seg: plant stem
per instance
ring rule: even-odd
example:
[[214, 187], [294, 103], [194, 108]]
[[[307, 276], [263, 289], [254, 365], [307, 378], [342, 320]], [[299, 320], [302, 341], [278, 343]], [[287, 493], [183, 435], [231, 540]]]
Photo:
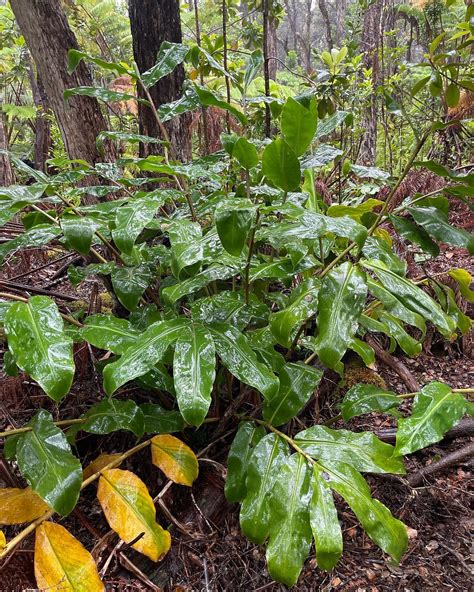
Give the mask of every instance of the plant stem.
[[254, 245], [254, 241], [257, 228], [259, 223], [260, 213], [261, 212], [257, 211], [256, 220], [253, 228], [251, 232], [248, 255], [245, 269], [244, 273], [245, 279], [245, 301], [247, 305], [249, 304], [250, 290], [250, 278], [249, 280], [250, 273], [250, 269], [251, 261], [253, 253]]
[[[0, 297], [21, 302], [28, 303], [28, 299], [17, 295], [4, 292], [0, 292]], [[80, 328], [84, 325], [72, 317], [68, 315], [64, 314], [60, 312], [61, 317], [66, 321]]]

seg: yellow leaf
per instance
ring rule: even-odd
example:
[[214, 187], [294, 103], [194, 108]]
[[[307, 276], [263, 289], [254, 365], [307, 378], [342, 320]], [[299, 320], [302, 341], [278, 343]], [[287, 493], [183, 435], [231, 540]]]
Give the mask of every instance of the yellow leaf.
[[0, 529], [0, 551], [1, 551], [5, 548], [6, 544], [6, 541], [5, 534]]
[[44, 522], [37, 528], [36, 535], [34, 565], [35, 575], [38, 587], [49, 592], [104, 592], [105, 588], [99, 577], [95, 563], [90, 553], [64, 527], [52, 522]]
[[169, 532], [163, 529], [156, 521], [156, 513], [153, 501], [144, 483], [133, 472], [117, 469], [104, 470], [100, 478], [97, 495], [107, 520], [112, 529], [128, 544], [143, 533], [143, 536], [132, 545], [134, 549], [142, 553], [154, 561], [161, 559], [170, 550], [171, 538]]
[[102, 453], [84, 469], [83, 474], [83, 479], [85, 480], [94, 474], [98, 472], [112, 462], [121, 456], [119, 453]]
[[0, 524], [12, 525], [26, 522], [30, 522], [41, 516], [50, 509], [48, 505], [29, 487], [24, 489], [18, 488], [6, 488], [0, 489]]
[[161, 469], [170, 480], [183, 485], [191, 486], [198, 475], [199, 469], [197, 457], [191, 449], [185, 444], [175, 437], [170, 435], [158, 435], [152, 438], [152, 460], [155, 465]]

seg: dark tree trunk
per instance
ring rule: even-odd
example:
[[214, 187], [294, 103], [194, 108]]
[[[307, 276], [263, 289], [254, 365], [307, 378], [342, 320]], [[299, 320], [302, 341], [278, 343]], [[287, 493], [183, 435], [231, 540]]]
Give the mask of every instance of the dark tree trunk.
[[365, 131], [362, 141], [360, 153], [360, 162], [365, 165], [374, 165], [376, 160], [377, 130], [377, 119], [378, 119], [376, 90], [379, 83], [380, 73], [380, 63], [379, 54], [381, 39], [381, 27], [383, 4], [383, 0], [377, 0], [365, 10], [362, 32], [361, 49], [364, 54], [364, 67], [372, 70], [372, 93], [370, 99], [370, 104], [366, 111], [362, 127]]
[[[0, 186], [8, 186], [14, 184], [14, 177], [13, 172], [9, 158], [6, 153], [0, 153]], [[0, 115], [0, 151], [8, 151], [8, 143], [6, 131], [4, 126], [4, 122], [2, 117]], [[1, 108], [1, 102], [0, 105]]]
[[[72, 48], [78, 49], [77, 41], [67, 22], [60, 0], [11, 0], [11, 7], [36, 65], [39, 77], [42, 81], [51, 107], [56, 117], [68, 155], [73, 159], [82, 159], [92, 164], [104, 159], [97, 151], [95, 140], [98, 134], [107, 128], [106, 123], [97, 100], [81, 96], [73, 97], [66, 102], [63, 97], [64, 91], [68, 88], [79, 86], [92, 86], [91, 73], [83, 61], [72, 75], [67, 74], [68, 50]], [[105, 158], [112, 158], [113, 154], [109, 151]]]
[[331, 23], [327, 7], [325, 0], [318, 0], [318, 5], [325, 25], [326, 31], [326, 40], [330, 50], [334, 45], [332, 36]]
[[[144, 72], [152, 67], [156, 61], [157, 54], [163, 41], [182, 43], [182, 37], [179, 8], [179, 2], [175, 0], [129, 0], [129, 12], [133, 42], [134, 57], [140, 72]], [[181, 97], [185, 75], [183, 66], [179, 65], [171, 74], [165, 77], [149, 90], [155, 106], [174, 101]], [[186, 114], [175, 118], [165, 124], [176, 155], [180, 159], [185, 161], [190, 159], [191, 153], [190, 115]], [[140, 103], [139, 110], [140, 133], [148, 136], [157, 137], [161, 136], [158, 124], [150, 108]], [[152, 153], [159, 154], [159, 147], [149, 144], [141, 146], [140, 151], [142, 156]], [[139, 96], [144, 97], [143, 89], [138, 88]]]
[[50, 121], [46, 118], [46, 113], [48, 109], [48, 101], [44, 87], [40, 78], [36, 78], [31, 60], [28, 60], [28, 74], [32, 91], [33, 99], [34, 103], [37, 108], [37, 114], [35, 122], [35, 137], [34, 156], [35, 168], [46, 173], [46, 160], [48, 159], [51, 146], [51, 130]]

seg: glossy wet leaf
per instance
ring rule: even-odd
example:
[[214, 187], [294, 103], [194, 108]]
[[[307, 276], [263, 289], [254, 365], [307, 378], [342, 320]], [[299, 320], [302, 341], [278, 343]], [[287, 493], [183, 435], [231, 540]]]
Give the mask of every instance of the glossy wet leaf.
[[282, 110], [281, 117], [281, 129], [287, 143], [293, 150], [298, 157], [305, 152], [309, 146], [314, 136], [317, 126], [317, 113], [316, 104], [314, 98], [310, 103], [309, 109], [293, 98], [289, 96]]
[[183, 318], [169, 321], [160, 321], [153, 324], [137, 338], [136, 342], [126, 350], [119, 360], [107, 365], [103, 372], [104, 380], [104, 388], [107, 394], [111, 395], [121, 386], [127, 382], [145, 374], [152, 369], [155, 364], [159, 362], [170, 345], [175, 342], [186, 323]]
[[321, 144], [315, 149], [313, 153], [301, 160], [301, 169], [304, 170], [323, 167], [331, 162], [343, 154], [343, 151], [331, 145]]
[[84, 327], [80, 328], [80, 333], [83, 339], [95, 347], [120, 355], [124, 353], [130, 346], [134, 344], [140, 332], [133, 327], [129, 321], [111, 315], [99, 314], [87, 316], [84, 322]]
[[113, 103], [125, 101], [126, 102], [131, 100], [133, 101], [148, 102], [136, 97], [138, 96], [127, 93], [114, 91], [106, 88], [90, 86], [80, 86], [78, 87], [70, 88], [64, 91], [64, 99], [68, 99], [75, 96], [85, 96], [98, 99], [104, 102], [113, 102]]
[[177, 66], [183, 62], [189, 50], [188, 46], [178, 43], [173, 43], [165, 40], [161, 45], [157, 55], [155, 65], [150, 69], [142, 74], [141, 78], [145, 86], [149, 88], [153, 86], [161, 79], [172, 72]]
[[255, 219], [255, 207], [250, 200], [241, 198], [242, 199], [224, 200], [217, 206], [215, 213], [215, 221], [218, 234], [223, 246], [230, 254], [239, 257], [246, 242], [249, 232]]
[[396, 439], [396, 446], [394, 454], [401, 455], [410, 454], [442, 439], [445, 433], [455, 426], [466, 412], [467, 404], [462, 394], [453, 392], [449, 386], [440, 382], [432, 382], [426, 386], [415, 396], [411, 414], [408, 418], [403, 418], [399, 420]]
[[338, 563], [343, 551], [343, 541], [341, 527], [339, 523], [337, 512], [334, 501], [332, 492], [324, 476], [323, 470], [318, 465], [314, 465], [311, 481], [310, 522], [316, 549], [316, 559], [319, 568], [323, 570], [330, 570]]
[[252, 168], [258, 164], [259, 159], [257, 150], [254, 144], [250, 142], [244, 137], [239, 137], [235, 143], [232, 150], [232, 155], [239, 163], [242, 167], [248, 170]]
[[17, 365], [24, 371], [31, 376], [52, 399], [59, 401], [69, 392], [74, 375], [74, 364], [71, 339], [64, 330], [64, 322], [54, 301], [47, 296], [32, 296], [27, 303], [16, 302], [11, 305], [5, 317], [5, 332], [7, 336], [8, 346], [14, 357]]
[[411, 280], [399, 276], [390, 270], [381, 261], [368, 261], [363, 263], [365, 267], [374, 272], [385, 288], [395, 296], [409, 309], [419, 314], [426, 319], [431, 321], [445, 337], [450, 338], [455, 330], [455, 322], [444, 313], [438, 304]]
[[85, 422], [80, 425], [81, 429], [90, 433], [97, 434], [108, 434], [120, 430], [125, 430], [130, 431], [138, 437], [142, 436], [144, 432], [144, 419], [143, 414], [139, 406], [132, 400], [124, 401], [110, 398], [106, 398], [92, 406], [84, 416]]
[[278, 391], [279, 383], [278, 379], [272, 371], [264, 364], [258, 361], [256, 354], [251, 348], [247, 338], [244, 334], [230, 325], [222, 323], [211, 323], [209, 328], [215, 343], [217, 353], [222, 362], [234, 376], [244, 383], [253, 387], [263, 394], [265, 398], [269, 398]]
[[66, 516], [71, 512], [77, 502], [82, 481], [82, 469], [79, 460], [74, 456], [63, 432], [54, 425], [51, 415], [46, 410], [40, 410], [28, 424], [33, 429], [20, 435], [16, 442], [16, 457], [20, 471], [33, 490], [52, 508], [59, 514]]
[[288, 459], [290, 455], [287, 444], [275, 434], [271, 433], [261, 439], [254, 449], [248, 464], [246, 482], [247, 494], [242, 503], [240, 514], [240, 523], [242, 531], [246, 537], [256, 544], [262, 544], [267, 538], [270, 532], [272, 515], [269, 503], [269, 497], [280, 474], [281, 469]]
[[342, 418], [346, 421], [354, 417], [369, 413], [376, 411], [382, 412], [386, 412], [398, 407], [401, 403], [401, 399], [392, 392], [370, 384], [360, 383], [350, 388], [345, 395], [341, 406]]
[[127, 310], [132, 311], [136, 309], [141, 298], [147, 287], [151, 284], [153, 277], [149, 265], [144, 264], [136, 267], [117, 266], [112, 269], [111, 278], [115, 294], [121, 303]]
[[407, 266], [406, 262], [393, 252], [392, 246], [380, 238], [369, 236], [365, 242], [362, 251], [364, 256], [368, 259], [381, 260], [392, 271], [398, 275], [404, 276], [406, 274]]
[[97, 225], [90, 219], [86, 217], [68, 215], [61, 218], [61, 227], [63, 231], [66, 244], [69, 249], [75, 250], [81, 254], [88, 255], [90, 250]]
[[115, 228], [112, 232], [113, 240], [120, 251], [127, 254], [131, 253], [135, 242], [138, 237], [147, 224], [153, 219], [156, 212], [160, 205], [164, 204], [164, 199], [144, 197], [143, 198], [135, 199], [118, 209], [116, 213], [115, 224]]
[[263, 408], [263, 415], [264, 419], [275, 426], [279, 426], [287, 422], [298, 414], [308, 402], [318, 385], [322, 377], [323, 373], [320, 369], [301, 363], [288, 363], [279, 371], [280, 386], [278, 392], [269, 399], [265, 400]]
[[202, 261], [203, 257], [202, 230], [199, 224], [186, 219], [174, 221], [168, 228], [168, 233], [171, 244], [172, 263], [171, 264], [174, 275], [179, 278], [182, 270], [189, 268]]
[[389, 218], [398, 234], [405, 239], [420, 246], [423, 251], [429, 254], [433, 257], [437, 257], [439, 253], [439, 246], [431, 239], [429, 235], [423, 227], [416, 224], [408, 219], [390, 214]]
[[458, 282], [459, 290], [463, 298], [470, 302], [474, 302], [474, 291], [470, 287], [473, 281], [471, 274], [465, 269], [460, 268], [458, 269], [450, 270], [449, 275]]
[[235, 502], [242, 501], [245, 497], [247, 492], [246, 481], [248, 463], [251, 455], [255, 447], [258, 443], [265, 435], [265, 429], [261, 426], [257, 426], [251, 422], [244, 421], [240, 424], [236, 434], [229, 450], [227, 465], [227, 476], [224, 489], [226, 499], [230, 502]]
[[229, 112], [244, 126], [247, 122], [247, 117], [238, 109], [227, 101], [220, 98], [206, 87], [200, 86], [194, 83], [194, 89], [202, 106], [212, 106]]
[[319, 293], [318, 334], [316, 338], [315, 347], [319, 357], [324, 364], [330, 368], [335, 369], [339, 367], [340, 361], [350, 344], [357, 330], [358, 322], [367, 294], [367, 287], [364, 274], [348, 261], [328, 273], [323, 280]]
[[312, 536], [309, 507], [311, 498], [311, 471], [305, 458], [301, 455], [296, 453], [291, 456], [285, 464], [281, 467], [269, 498], [270, 514], [270, 530], [266, 553], [267, 564], [270, 575], [273, 579], [292, 587], [297, 581], [305, 561], [308, 557], [312, 541]]
[[267, 145], [263, 153], [262, 160], [263, 172], [268, 179], [270, 181], [285, 192], [292, 191], [298, 188], [301, 178], [300, 164], [296, 155], [290, 147], [284, 140], [277, 138]]
[[100, 471], [112, 463], [116, 461], [121, 457], [121, 453], [102, 453], [83, 469], [83, 479], [84, 481], [96, 473]]
[[34, 565], [36, 583], [40, 589], [52, 592], [103, 592], [105, 588], [99, 576], [96, 565], [91, 555], [83, 546], [67, 529], [60, 525], [52, 522], [43, 522], [36, 530]]
[[202, 298], [192, 303], [191, 307], [193, 319], [200, 321], [207, 324], [214, 322], [229, 323], [238, 329], [243, 330], [254, 318], [265, 318], [268, 313], [267, 306], [258, 301], [259, 300], [251, 294], [249, 304], [246, 304], [244, 294], [237, 292], [220, 292], [220, 293], [207, 297]]
[[39, 224], [12, 239], [0, 244], [0, 264], [3, 264], [5, 257], [10, 253], [24, 247], [39, 247], [47, 244], [60, 235], [62, 231], [58, 226], [50, 224]]
[[191, 294], [205, 287], [214, 280], [224, 280], [230, 278], [235, 273], [233, 269], [223, 265], [215, 264], [202, 271], [193, 277], [165, 288], [162, 291], [163, 297], [168, 303], [172, 304], [184, 296]]
[[316, 460], [323, 462], [343, 462], [353, 467], [358, 471], [378, 473], [387, 473], [404, 474], [405, 470], [402, 458], [393, 457], [394, 447], [381, 441], [371, 432], [354, 432], [346, 430], [334, 430], [321, 425], [317, 425], [300, 432], [294, 437], [301, 449]]
[[177, 438], [171, 435], [157, 435], [151, 440], [152, 460], [154, 465], [158, 467], [163, 471], [167, 478], [176, 483], [191, 487], [198, 475], [199, 469], [198, 461], [196, 456], [190, 447]]
[[104, 470], [99, 480], [97, 496], [108, 523], [125, 543], [129, 543], [143, 534], [131, 547], [154, 561], [158, 561], [170, 550], [171, 538], [169, 532], [163, 529], [156, 521], [156, 513], [154, 504], [145, 484], [132, 472], [119, 469]]
[[435, 239], [440, 241], [467, 249], [471, 255], [474, 254], [474, 235], [461, 228], [457, 228], [449, 224], [447, 214], [438, 208], [434, 207], [419, 207], [415, 208], [410, 208], [409, 211], [417, 223], [425, 229], [427, 233]]
[[32, 521], [46, 513], [51, 508], [42, 499], [39, 495], [34, 492], [30, 487], [25, 488], [0, 488], [0, 524], [9, 525], [19, 524]]
[[184, 429], [184, 421], [182, 415], [177, 411], [173, 411], [162, 408], [160, 405], [151, 403], [145, 403], [140, 405], [144, 418], [144, 425], [145, 433], [150, 434], [157, 434], [179, 432]]
[[176, 342], [173, 363], [173, 374], [177, 400], [180, 411], [185, 421], [191, 425], [200, 426], [204, 420], [211, 404], [211, 395], [215, 377], [216, 358], [214, 342], [212, 336], [204, 326], [196, 324], [192, 324], [183, 329]]
[[349, 348], [360, 356], [364, 363], [368, 367], [372, 367], [375, 362], [375, 353], [372, 347], [362, 340], [354, 337], [349, 345]]
[[335, 461], [320, 463], [327, 482], [331, 488], [342, 496], [357, 517], [365, 531], [376, 544], [392, 557], [394, 561], [399, 562], [407, 549], [408, 541], [407, 529], [403, 523], [393, 517], [389, 509], [377, 500], [371, 497], [369, 486], [363, 477], [350, 465]]

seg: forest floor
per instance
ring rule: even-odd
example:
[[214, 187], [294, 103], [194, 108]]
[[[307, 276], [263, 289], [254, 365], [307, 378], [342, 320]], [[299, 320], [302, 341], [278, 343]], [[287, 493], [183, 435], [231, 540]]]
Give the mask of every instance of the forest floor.
[[[207, 424], [198, 431], [186, 430], [183, 439], [200, 455], [200, 476], [192, 490], [174, 484], [168, 488], [157, 503], [157, 520], [173, 534], [171, 551], [161, 563], [155, 564], [125, 546], [120, 547], [118, 537], [107, 525], [95, 496], [95, 484], [86, 489], [73, 513], [61, 522], [91, 550], [108, 590], [126, 592], [162, 589], [175, 592], [214, 591], [239, 592], [282, 591], [286, 588], [271, 581], [266, 568], [264, 548], [251, 544], [240, 534], [237, 505], [226, 504], [223, 491], [227, 453], [236, 428], [235, 421]], [[337, 499], [344, 536], [344, 555], [336, 568], [328, 573], [319, 570], [312, 553], [294, 590], [299, 592], [326, 591], [380, 592], [385, 591], [467, 591], [471, 589], [474, 558], [472, 543], [473, 520], [470, 505], [474, 491], [472, 487], [472, 464], [466, 463], [439, 474], [413, 490], [403, 478], [376, 475], [368, 478], [373, 494], [409, 527], [410, 547], [399, 566], [391, 564], [365, 534], [341, 499]], [[434, 380], [444, 381], [456, 389], [474, 386], [473, 362], [463, 354], [458, 341], [450, 345], [434, 334], [428, 349], [415, 359], [409, 359], [397, 352], [396, 357], [406, 365], [415, 380], [421, 385]], [[53, 277], [67, 261], [63, 259], [36, 271], [32, 270], [65, 254], [37, 249], [11, 257], [0, 273], [1, 278], [87, 300], [103, 286], [93, 278], [74, 291], [63, 274], [58, 281]], [[57, 409], [25, 375], [14, 378], [0, 374], [0, 413], [3, 425], [22, 426], [41, 405], [57, 416]], [[61, 409], [61, 418], [77, 417], [100, 397], [100, 381], [93, 364], [98, 352], [82, 344], [76, 347], [77, 381]], [[30, 536], [1, 566], [0, 592], [17, 592], [35, 588], [33, 565], [34, 537]], [[337, 415], [337, 405], [342, 393], [335, 376], [327, 375], [323, 380], [317, 401], [312, 401], [302, 416], [288, 425], [288, 430], [305, 427]], [[118, 452], [130, 448], [136, 442], [130, 433], [121, 432], [105, 436], [82, 435], [78, 439], [78, 451], [85, 466], [102, 452]], [[406, 464], [409, 475], [468, 443], [468, 437], [444, 441], [408, 458]], [[153, 466], [146, 451], [129, 459], [121, 468], [131, 468], [144, 479], [154, 498], [167, 486], [164, 476]], [[422, 270], [434, 275], [452, 267], [463, 267], [474, 273], [473, 261], [464, 251], [445, 246], [439, 256]], [[393, 417], [373, 414], [334, 426], [379, 432], [393, 426]], [[377, 371], [389, 388], [401, 393], [408, 391], [397, 373], [379, 362]], [[18, 474], [0, 458], [0, 486], [24, 486]], [[137, 402], [157, 401], [155, 394], [131, 386], [120, 397], [133, 395]], [[73, 302], [56, 298], [65, 311], [75, 306]], [[222, 416], [223, 410], [213, 406], [210, 417]], [[20, 528], [5, 528], [7, 540]], [[464, 209], [456, 214], [466, 222]], [[419, 278], [419, 267], [412, 272]]]

